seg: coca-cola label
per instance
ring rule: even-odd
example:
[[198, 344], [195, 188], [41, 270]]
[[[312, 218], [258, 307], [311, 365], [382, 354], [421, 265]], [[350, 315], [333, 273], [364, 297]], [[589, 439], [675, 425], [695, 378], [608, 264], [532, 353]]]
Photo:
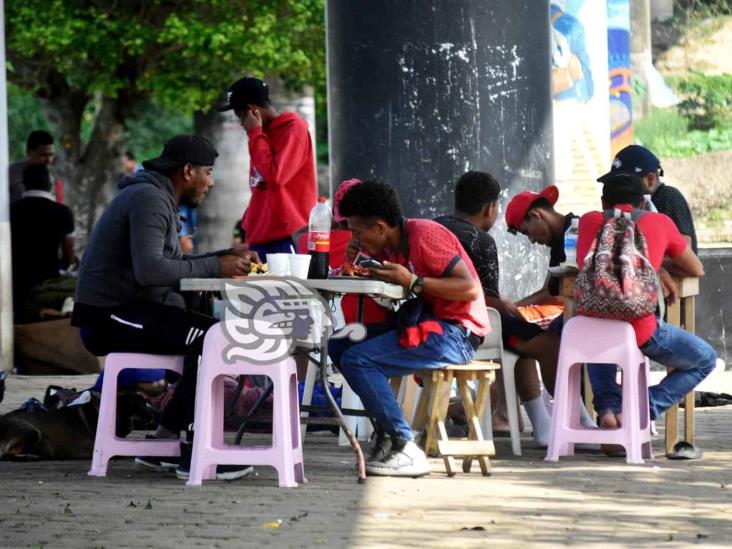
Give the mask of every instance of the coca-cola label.
[[330, 232], [312, 231], [309, 232], [308, 245], [308, 250], [316, 252], [330, 252]]

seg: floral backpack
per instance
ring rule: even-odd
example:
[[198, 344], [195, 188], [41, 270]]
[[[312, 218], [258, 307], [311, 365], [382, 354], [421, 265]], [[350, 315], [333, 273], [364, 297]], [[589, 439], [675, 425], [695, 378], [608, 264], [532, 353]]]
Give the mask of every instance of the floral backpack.
[[648, 258], [648, 251], [645, 238], [637, 227], [637, 220], [647, 212], [635, 208], [632, 213], [616, 209], [612, 212], [605, 211], [605, 223], [595, 238], [585, 258], [583, 266], [577, 277], [575, 288], [575, 309], [577, 314], [593, 317], [629, 321], [638, 319], [655, 313], [658, 304], [659, 286], [658, 276]]

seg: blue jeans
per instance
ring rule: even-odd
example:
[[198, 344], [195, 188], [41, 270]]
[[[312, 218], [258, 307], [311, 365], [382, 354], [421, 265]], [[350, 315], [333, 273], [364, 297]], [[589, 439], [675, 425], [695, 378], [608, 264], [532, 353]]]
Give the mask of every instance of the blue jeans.
[[389, 378], [408, 375], [422, 370], [443, 368], [447, 364], [467, 364], [474, 358], [475, 352], [464, 332], [454, 324], [439, 321], [444, 331], [442, 335], [431, 333], [423, 344], [411, 348], [403, 347], [399, 342], [400, 332], [387, 324], [367, 325], [367, 339], [361, 342], [354, 343], [349, 340], [331, 340], [329, 347], [329, 355], [354, 391], [360, 398], [366, 410], [383, 430], [391, 435], [408, 440], [413, 440], [414, 434], [409, 424], [405, 420], [389, 382]]
[[[690, 391], [714, 370], [716, 363], [716, 353], [710, 345], [695, 335], [680, 328], [658, 320], [658, 325], [651, 338], [640, 347], [641, 352], [650, 359], [673, 369], [659, 384], [649, 387], [649, 402], [651, 419], [655, 419], [663, 412], [677, 403]], [[611, 410], [616, 413], [621, 412], [622, 390], [615, 380], [615, 365], [590, 364], [588, 371], [594, 394], [594, 406], [597, 411]]]

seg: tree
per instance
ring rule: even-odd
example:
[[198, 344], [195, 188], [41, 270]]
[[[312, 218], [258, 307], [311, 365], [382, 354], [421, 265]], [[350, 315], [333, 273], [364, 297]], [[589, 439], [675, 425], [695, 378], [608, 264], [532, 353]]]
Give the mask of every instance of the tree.
[[[281, 77], [291, 88], [324, 80], [324, 0], [5, 0], [9, 81], [32, 92], [39, 100], [49, 120], [61, 133], [56, 169], [66, 182], [65, 195], [77, 218], [77, 234], [83, 242], [111, 191], [110, 181], [121, 172], [120, 159], [125, 149], [127, 124], [150, 100], [166, 108], [185, 112], [206, 111], [216, 104], [226, 86], [242, 75]], [[91, 123], [89, 139], [82, 138], [83, 120]]]

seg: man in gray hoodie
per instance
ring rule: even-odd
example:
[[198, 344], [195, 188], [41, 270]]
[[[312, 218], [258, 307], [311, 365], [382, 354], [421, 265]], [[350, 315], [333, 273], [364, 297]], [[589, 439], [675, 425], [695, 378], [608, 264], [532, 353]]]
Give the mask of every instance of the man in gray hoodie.
[[95, 355], [105, 355], [111, 352], [133, 352], [163, 354], [182, 354], [186, 356], [184, 370], [173, 397], [163, 412], [157, 437], [177, 437], [193, 420], [197, 366], [205, 332], [217, 321], [212, 318], [186, 311], [183, 298], [175, 289], [183, 277], [227, 277], [248, 274], [252, 261], [259, 261], [255, 254], [242, 247], [198, 255], [183, 255], [179, 245], [178, 232], [180, 228], [179, 205], [197, 206], [213, 186], [212, 168], [218, 154], [209, 140], [193, 135], [178, 135], [166, 143], [160, 157], [143, 162], [144, 169], [125, 178], [119, 183], [120, 191], [106, 209], [92, 232], [81, 263], [72, 324], [79, 327], [84, 344]]

